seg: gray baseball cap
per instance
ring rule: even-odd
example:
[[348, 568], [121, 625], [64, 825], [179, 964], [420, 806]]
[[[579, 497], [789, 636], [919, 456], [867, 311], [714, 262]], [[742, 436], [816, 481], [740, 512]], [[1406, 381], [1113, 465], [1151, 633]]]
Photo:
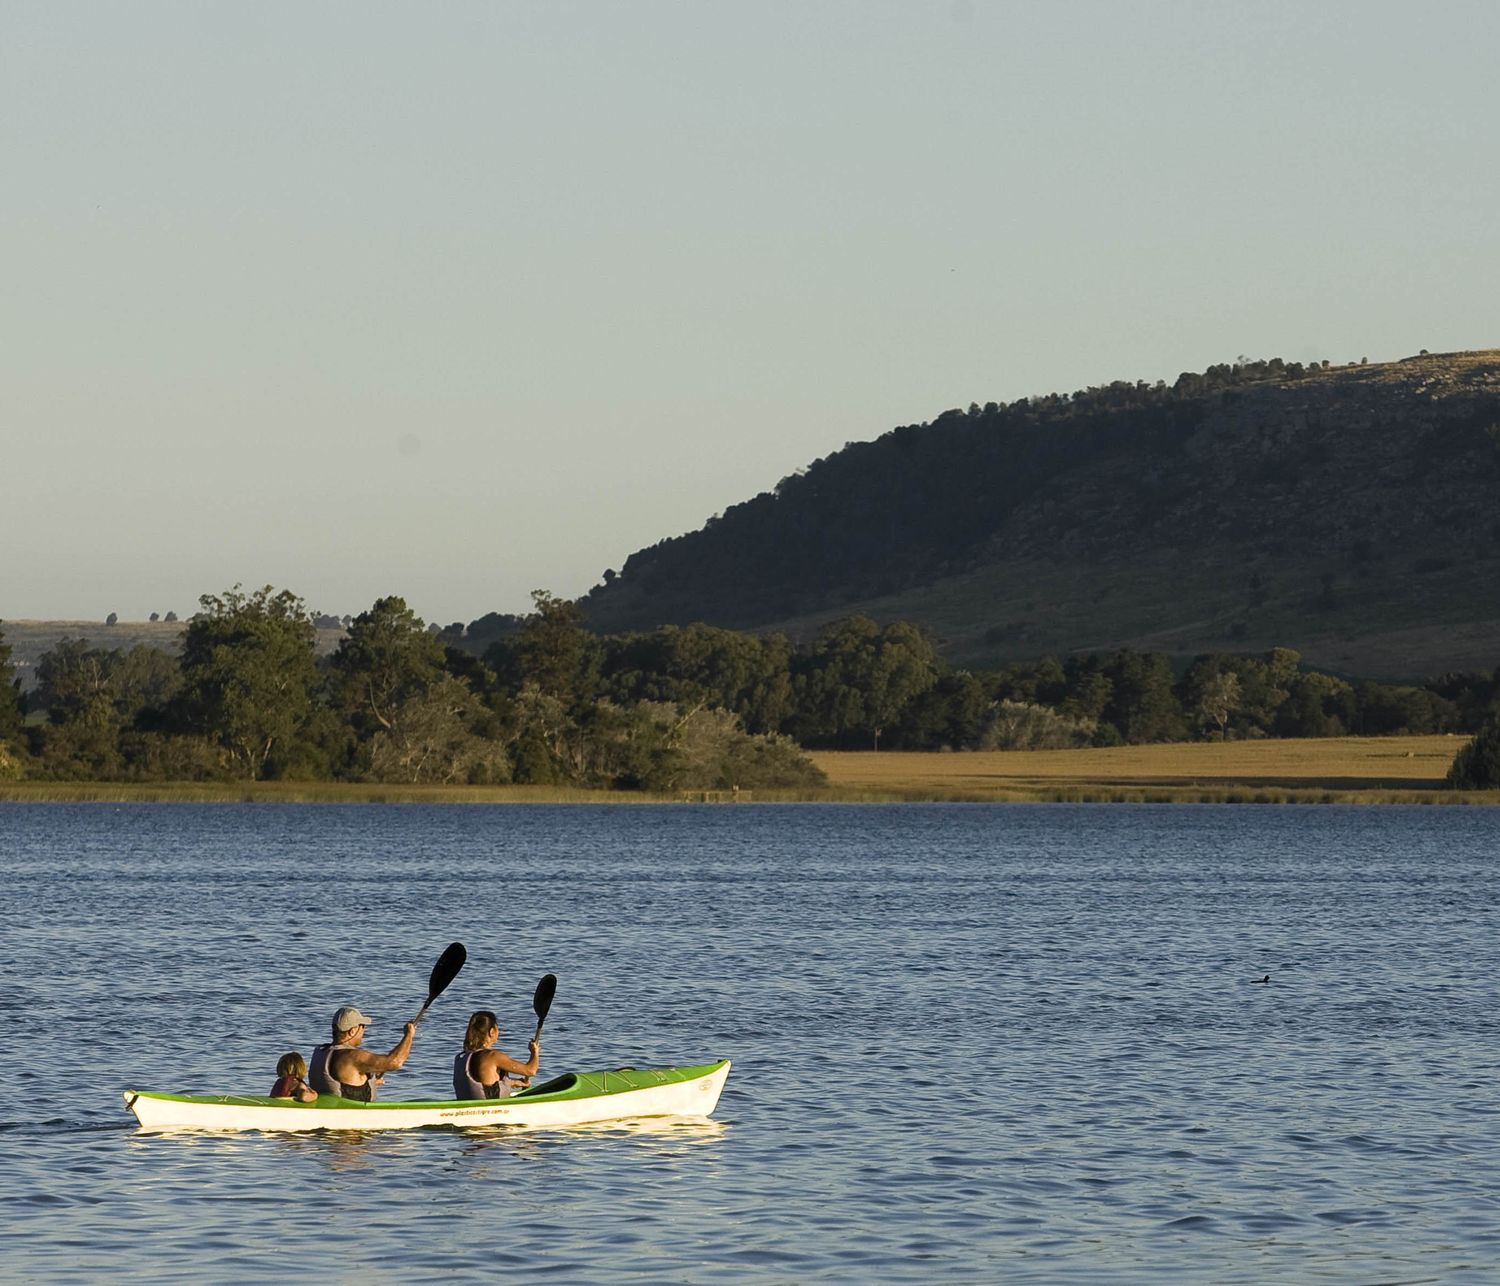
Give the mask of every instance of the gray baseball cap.
[[371, 1024], [371, 1019], [356, 1007], [348, 1006], [338, 1009], [333, 1018], [333, 1027], [336, 1032], [345, 1032], [361, 1025], [367, 1025]]

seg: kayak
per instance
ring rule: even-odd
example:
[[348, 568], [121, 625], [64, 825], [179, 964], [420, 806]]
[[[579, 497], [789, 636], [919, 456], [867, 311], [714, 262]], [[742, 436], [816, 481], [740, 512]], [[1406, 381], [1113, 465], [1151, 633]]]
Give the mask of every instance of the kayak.
[[407, 1101], [362, 1103], [327, 1094], [307, 1103], [261, 1096], [221, 1095], [184, 1095], [126, 1089], [122, 1095], [143, 1130], [279, 1131], [364, 1130], [441, 1126], [464, 1127], [499, 1125], [534, 1127], [554, 1127], [662, 1116], [708, 1117], [716, 1106], [730, 1069], [729, 1059], [703, 1065], [641, 1069], [632, 1068], [565, 1074], [502, 1099]]

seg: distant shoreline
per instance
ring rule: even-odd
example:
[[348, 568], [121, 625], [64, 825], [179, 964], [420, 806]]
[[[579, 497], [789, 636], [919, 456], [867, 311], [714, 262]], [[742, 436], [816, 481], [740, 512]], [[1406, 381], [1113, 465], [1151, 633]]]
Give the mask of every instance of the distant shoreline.
[[931, 752], [809, 752], [828, 778], [828, 786], [791, 791], [690, 790], [647, 793], [526, 786], [405, 786], [394, 784], [319, 782], [211, 782], [203, 783], [29, 782], [0, 783], [0, 802], [192, 803], [497, 804], [830, 803], [1037, 802], [1159, 803], [1500, 804], [1500, 793], [1446, 790], [1442, 782], [1455, 754], [1467, 741], [1461, 735], [1188, 743], [1059, 751]]

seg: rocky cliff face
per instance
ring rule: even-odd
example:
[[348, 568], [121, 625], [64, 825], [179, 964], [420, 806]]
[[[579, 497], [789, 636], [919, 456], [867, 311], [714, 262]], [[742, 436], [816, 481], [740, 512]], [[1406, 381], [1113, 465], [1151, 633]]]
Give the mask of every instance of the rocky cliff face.
[[[1381, 677], [1418, 677], [1454, 669], [1500, 666], [1500, 349], [1315, 371], [1295, 380], [1265, 379], [1174, 402], [1169, 408], [1036, 424], [943, 434], [942, 421], [849, 450], [902, 452], [905, 474], [865, 502], [897, 512], [905, 502], [899, 488], [922, 489], [941, 477], [947, 501], [918, 515], [987, 509], [993, 520], [964, 548], [908, 513], [899, 518], [900, 557], [913, 572], [872, 594], [870, 566], [798, 590], [793, 612], [766, 586], [752, 586], [749, 617], [718, 590], [700, 592], [676, 569], [702, 561], [709, 585], [726, 532], [698, 533], [636, 556], [621, 580], [592, 594], [587, 604], [598, 625], [611, 629], [690, 620], [801, 632], [851, 611], [917, 620], [935, 631], [956, 663], [994, 663], [1010, 657], [1127, 646], [1183, 654], [1289, 646], [1327, 668]], [[797, 500], [810, 511], [796, 522], [815, 534], [820, 514], [842, 512], [845, 527], [866, 522], [832, 456], [817, 497]], [[741, 568], [755, 564], [745, 552], [772, 522], [748, 513], [734, 557]], [[761, 551], [761, 567], [785, 559], [784, 541]], [[954, 478], [971, 477], [978, 495], [965, 496]]]

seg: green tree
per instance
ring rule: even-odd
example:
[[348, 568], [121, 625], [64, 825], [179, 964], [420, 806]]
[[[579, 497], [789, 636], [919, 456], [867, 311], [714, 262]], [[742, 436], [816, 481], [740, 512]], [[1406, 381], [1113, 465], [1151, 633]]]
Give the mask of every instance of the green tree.
[[501, 744], [474, 731], [486, 722], [489, 712], [467, 684], [455, 677], [442, 676], [395, 707], [372, 740], [371, 771], [376, 780], [423, 783], [503, 784], [510, 779], [510, 763]]
[[98, 702], [110, 705], [110, 677], [113, 659], [118, 655], [108, 650], [91, 648], [86, 639], [65, 636], [38, 659], [36, 670], [36, 703], [38, 708], [47, 711], [50, 723], [61, 724], [75, 721]]
[[121, 655], [116, 651], [91, 648], [86, 639], [65, 637], [38, 659], [36, 702], [48, 714], [48, 726], [33, 733], [33, 744], [41, 770], [46, 776], [63, 779], [113, 779], [121, 776], [120, 734], [124, 721], [114, 701], [111, 680]]
[[1286, 649], [1275, 649], [1261, 657], [1225, 656], [1213, 658], [1221, 670], [1237, 675], [1240, 687], [1239, 700], [1234, 719], [1237, 730], [1269, 733], [1296, 677], [1298, 654]]
[[1268, 734], [1273, 731], [1279, 711], [1288, 698], [1300, 675], [1300, 654], [1294, 650], [1277, 647], [1258, 658], [1246, 657], [1226, 658], [1227, 665], [1239, 676], [1241, 687], [1239, 721], [1247, 726]]
[[981, 749], [1010, 750], [1062, 749], [1088, 745], [1096, 729], [1093, 721], [1069, 717], [1050, 707], [1033, 703], [1002, 699], [993, 708], [990, 721], [978, 743]]
[[1459, 713], [1460, 731], [1475, 733], [1493, 718], [1500, 718], [1500, 668], [1492, 674], [1473, 672], [1451, 672], [1443, 675], [1425, 686], [1437, 695], [1452, 702]]
[[177, 733], [126, 730], [120, 738], [124, 777], [129, 780], [182, 782], [191, 781], [228, 780], [233, 776], [226, 756], [218, 744], [203, 737]]
[[1111, 700], [1103, 719], [1117, 728], [1127, 742], [1135, 744], [1179, 740], [1184, 738], [1186, 732], [1181, 709], [1174, 692], [1170, 664], [1166, 656], [1158, 653], [1140, 653], [1124, 650], [1114, 656], [1110, 666], [1112, 686]]
[[576, 733], [576, 725], [559, 698], [544, 691], [534, 683], [526, 683], [510, 703], [509, 715], [510, 727], [507, 744], [513, 767], [514, 780], [521, 784], [552, 785], [569, 780], [569, 749]]
[[1353, 688], [1343, 680], [1315, 671], [1297, 675], [1290, 685], [1286, 701], [1277, 708], [1274, 726], [1275, 735], [1285, 737], [1324, 737], [1345, 735], [1347, 715], [1354, 698]]
[[1100, 723], [1113, 698], [1113, 682], [1102, 670], [1098, 657], [1092, 656], [1078, 658], [1070, 658], [1065, 668], [1066, 693], [1059, 707], [1059, 712], [1067, 717]]
[[44, 774], [61, 778], [112, 779], [131, 774], [130, 758], [141, 747], [138, 739], [126, 737], [126, 732], [159, 724], [181, 681], [176, 659], [158, 650], [139, 645], [127, 651], [91, 648], [86, 640], [64, 637], [38, 660], [36, 704], [47, 712], [49, 724], [31, 735]]
[[402, 597], [383, 597], [352, 621], [331, 662], [331, 678], [336, 704], [360, 736], [372, 736], [380, 730], [392, 731], [400, 708], [423, 695], [444, 676], [444, 645], [408, 607]]
[[1056, 658], [1049, 655], [1035, 661], [1015, 661], [990, 675], [994, 700], [1008, 700], [1030, 704], [1052, 706], [1060, 704], [1067, 694], [1069, 687], [1069, 670], [1060, 665]]
[[660, 791], [761, 789], [821, 785], [826, 779], [803, 751], [787, 738], [746, 733], [736, 715], [722, 707], [643, 701], [626, 710], [600, 703], [599, 718], [592, 720], [590, 729], [595, 759], [591, 782]]
[[1207, 680], [1203, 685], [1194, 711], [1201, 725], [1214, 727], [1220, 739], [1224, 739], [1229, 720], [1238, 707], [1240, 700], [1240, 681], [1237, 675], [1230, 671], [1222, 671]]
[[656, 788], [655, 774], [666, 752], [670, 720], [659, 712], [670, 711], [674, 718], [678, 707], [672, 703], [640, 701], [625, 706], [603, 698], [586, 711], [568, 744], [567, 770], [572, 781], [591, 786], [632, 790]]
[[916, 750], [963, 749], [976, 747], [992, 715], [994, 700], [984, 676], [967, 671], [941, 675], [933, 686], [908, 704], [896, 729], [887, 736], [887, 744]]
[[617, 702], [659, 701], [709, 705], [733, 711], [752, 732], [777, 730], [791, 708], [790, 646], [784, 635], [758, 636], [701, 624], [666, 626], [646, 634], [615, 636], [603, 639], [602, 675], [606, 693]]
[[[1210, 685], [1216, 686], [1224, 675], [1229, 675], [1238, 679], [1234, 666], [1234, 658], [1218, 654], [1203, 654], [1196, 657], [1177, 684], [1175, 690], [1182, 708], [1193, 721], [1196, 728], [1205, 729], [1214, 726], [1214, 718], [1205, 716], [1203, 709], [1206, 698], [1212, 705], [1212, 698], [1208, 696]], [[1234, 704], [1236, 708], [1242, 703], [1242, 693], [1237, 687]]]
[[127, 723], [147, 719], [158, 722], [162, 713], [170, 707], [182, 687], [181, 670], [177, 658], [159, 649], [137, 644], [127, 652], [116, 654], [109, 678], [110, 695], [122, 720]]
[[1471, 741], [1458, 752], [1447, 775], [1446, 784], [1453, 789], [1466, 790], [1500, 790], [1500, 719], [1495, 719], [1480, 730]]
[[557, 598], [543, 589], [532, 592], [534, 608], [514, 635], [499, 640], [484, 655], [510, 693], [519, 693], [527, 684], [534, 685], [540, 692], [561, 701], [568, 710], [584, 709], [596, 697], [601, 651], [598, 639], [584, 627], [582, 613], [575, 603]]
[[661, 775], [653, 784], [666, 789], [744, 789], [819, 785], [827, 779], [795, 744], [785, 737], [748, 735], [733, 712], [720, 708], [695, 707], [672, 719], [666, 731]]
[[318, 680], [314, 648], [316, 630], [302, 599], [287, 590], [277, 592], [270, 585], [247, 595], [237, 586], [221, 595], [202, 595], [199, 610], [183, 631], [181, 708], [187, 728], [213, 739], [226, 751], [239, 775], [255, 780], [265, 773], [273, 752], [288, 753], [308, 728], [313, 716], [313, 696]]
[[1367, 681], [1356, 688], [1358, 728], [1362, 735], [1382, 735], [1406, 733], [1423, 734], [1453, 731], [1459, 726], [1459, 711], [1453, 703], [1426, 689], [1403, 685], [1386, 685]]
[[40, 770], [45, 776], [61, 779], [94, 780], [116, 780], [123, 776], [125, 766], [120, 746], [122, 726], [112, 705], [107, 698], [100, 697], [73, 713], [69, 720], [50, 723], [34, 731], [34, 749]]
[[3, 629], [0, 629], [0, 778], [20, 776], [21, 772], [20, 744], [23, 719], [19, 683], [15, 678], [12, 660], [12, 646], [5, 640]]
[[800, 677], [799, 704], [803, 728], [818, 736], [840, 740], [848, 734], [868, 739], [875, 750], [886, 727], [894, 724], [910, 703], [933, 686], [938, 678], [935, 652], [929, 639], [916, 625], [901, 621], [883, 628], [866, 616], [856, 615], [833, 623], [821, 631]]

